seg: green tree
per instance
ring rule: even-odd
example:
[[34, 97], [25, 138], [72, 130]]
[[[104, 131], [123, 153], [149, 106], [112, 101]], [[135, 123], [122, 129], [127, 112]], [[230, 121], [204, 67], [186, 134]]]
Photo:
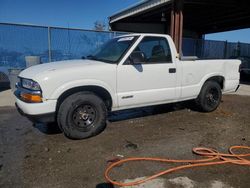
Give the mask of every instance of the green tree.
[[104, 21], [96, 21], [94, 24], [94, 30], [99, 31], [105, 31], [106, 29], [106, 25]]

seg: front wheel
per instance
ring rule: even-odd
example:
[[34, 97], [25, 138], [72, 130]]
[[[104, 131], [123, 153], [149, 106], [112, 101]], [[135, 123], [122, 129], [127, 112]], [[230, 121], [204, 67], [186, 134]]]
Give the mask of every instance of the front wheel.
[[221, 89], [220, 85], [216, 82], [212, 81], [207, 81], [203, 86], [200, 93], [195, 102], [200, 110], [204, 112], [210, 112], [216, 110], [220, 103], [222, 95]]
[[107, 109], [102, 99], [101, 100], [98, 96], [91, 92], [80, 92], [73, 94], [66, 98], [62, 103], [59, 108], [57, 118], [58, 123], [65, 135], [70, 138], [75, 139], [82, 139], [94, 136], [98, 134], [104, 130], [106, 126]]

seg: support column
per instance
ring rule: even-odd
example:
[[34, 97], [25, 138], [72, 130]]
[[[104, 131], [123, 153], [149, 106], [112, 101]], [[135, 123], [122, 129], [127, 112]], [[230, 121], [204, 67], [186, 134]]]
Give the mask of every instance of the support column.
[[51, 27], [48, 27], [48, 62], [52, 62], [51, 49]]
[[172, 5], [171, 14], [171, 18], [170, 33], [171, 37], [172, 37], [177, 49], [177, 51], [180, 55], [182, 50], [182, 45], [183, 27], [183, 8], [184, 0], [173, 0]]

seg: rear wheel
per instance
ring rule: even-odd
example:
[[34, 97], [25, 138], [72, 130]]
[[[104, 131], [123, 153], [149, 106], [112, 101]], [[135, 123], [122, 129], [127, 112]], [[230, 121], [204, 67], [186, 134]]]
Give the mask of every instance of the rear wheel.
[[59, 125], [66, 136], [73, 139], [81, 139], [86, 138], [97, 135], [105, 129], [106, 125], [107, 108], [102, 100], [97, 96], [93, 93], [89, 92], [79, 92], [74, 94], [73, 94], [65, 99], [60, 106], [58, 111], [57, 120]]
[[216, 82], [212, 81], [207, 81], [203, 86], [199, 95], [196, 100], [196, 103], [199, 109], [200, 110], [204, 112], [210, 112], [216, 110], [220, 103], [222, 95], [221, 89], [220, 85]]

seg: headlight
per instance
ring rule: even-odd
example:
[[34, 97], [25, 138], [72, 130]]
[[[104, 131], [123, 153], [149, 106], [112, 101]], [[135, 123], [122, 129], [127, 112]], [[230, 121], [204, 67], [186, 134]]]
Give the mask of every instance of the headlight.
[[28, 79], [23, 79], [22, 77], [21, 82], [21, 84], [23, 88], [29, 89], [32, 90], [37, 91], [41, 90], [41, 89], [38, 83], [32, 80]]

